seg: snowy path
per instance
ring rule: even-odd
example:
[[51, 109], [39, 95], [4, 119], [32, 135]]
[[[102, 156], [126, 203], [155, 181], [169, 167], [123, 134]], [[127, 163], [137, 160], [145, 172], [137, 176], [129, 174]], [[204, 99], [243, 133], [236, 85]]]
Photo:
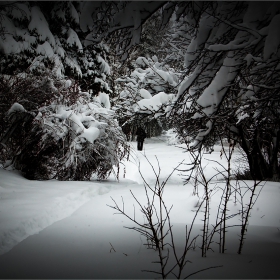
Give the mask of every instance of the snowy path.
[[[126, 168], [126, 179], [123, 178], [124, 169], [122, 168], [120, 173], [120, 182], [118, 183], [112, 174], [108, 181], [100, 182], [95, 181], [89, 182], [60, 182], [55, 180], [47, 181], [31, 181], [24, 178], [16, 171], [9, 172], [0, 168], [0, 247], [0, 255], [8, 251], [14, 246], [30, 235], [37, 233], [55, 222], [63, 219], [69, 216], [73, 213], [81, 206], [87, 202], [93, 197], [107, 193], [113, 190], [118, 190], [122, 188], [128, 188], [128, 185], [142, 184], [142, 179], [138, 172], [139, 155], [141, 161], [143, 161], [143, 155], [139, 152], [134, 150], [131, 154], [131, 162], [125, 162]], [[162, 142], [158, 145], [147, 145], [147, 152], [150, 151], [153, 155], [160, 154], [159, 160], [164, 163], [167, 168], [163, 169], [163, 176], [166, 170], [171, 173], [172, 167], [176, 166], [178, 161], [182, 160], [183, 156], [179, 149], [172, 147], [168, 148], [177, 152], [177, 156], [172, 162], [164, 160], [166, 153], [159, 153], [166, 148], [166, 144]], [[151, 169], [145, 160], [146, 166], [140, 165], [148, 182], [154, 181], [154, 177]], [[151, 161], [155, 164], [155, 156], [150, 156]]]
[[[154, 278], [155, 275], [140, 271], [144, 269], [155, 269], [155, 265], [151, 262], [156, 260], [156, 254], [150, 250], [146, 250], [139, 235], [121, 226], [130, 224], [120, 216], [112, 216], [112, 211], [101, 203], [98, 197], [94, 197], [71, 216], [53, 224], [36, 235], [30, 236], [19, 244], [6, 254], [0, 257], [1, 273], [1, 278], [46, 278], [50, 279], [59, 278], [68, 279], [72, 278], [117, 279], [141, 279]], [[232, 252], [219, 258], [214, 255], [206, 259], [201, 258], [199, 249], [191, 253], [189, 258], [194, 262], [189, 267], [188, 274], [210, 266], [225, 265], [223, 268], [213, 269], [210, 274], [205, 272], [193, 276], [197, 278], [274, 278], [280, 273], [279, 264], [280, 243], [273, 228], [267, 228], [263, 233], [267, 236], [267, 240], [262, 236], [251, 234], [246, 245], [247, 248], [258, 248], [255, 254], [246, 249], [244, 255], [238, 256], [234, 248], [236, 244], [228, 243], [228, 249]], [[177, 225], [177, 229], [184, 233], [183, 225]], [[258, 233], [261, 229], [257, 227], [250, 230]], [[269, 241], [274, 232], [274, 243]], [[235, 233], [230, 235], [230, 240], [234, 240]], [[111, 250], [111, 242], [116, 252]]]
[[[113, 177], [104, 182], [59, 182], [55, 181], [43, 182], [29, 181], [16, 174], [12, 175], [8, 172], [0, 169], [0, 195], [1, 199], [0, 210], [0, 242], [2, 253], [0, 257], [0, 278], [147, 278], [155, 278], [154, 274], [140, 271], [144, 269], [155, 269], [156, 265], [151, 262], [156, 260], [156, 253], [145, 249], [143, 236], [122, 227], [132, 225], [125, 217], [118, 215], [113, 215], [114, 211], [105, 204], [112, 205], [111, 196], [119, 203], [124, 199], [126, 209], [132, 210], [133, 200], [129, 192], [130, 188], [140, 201], [144, 201], [142, 179], [138, 173], [138, 169], [132, 158], [140, 160], [142, 172], [146, 180], [151, 184], [154, 180], [153, 171], [144, 158], [144, 153], [154, 165], [156, 161], [154, 154], [158, 157], [162, 171], [161, 179], [165, 178], [179, 162], [187, 157], [180, 149], [173, 146], [169, 146], [160, 139], [148, 139], [143, 152], [134, 151], [131, 157], [132, 162], [126, 163], [126, 179], [120, 178], [120, 183], [116, 182]], [[227, 247], [229, 252], [224, 255], [211, 253], [209, 258], [204, 259], [200, 257], [200, 250], [191, 251], [189, 257], [192, 261], [187, 274], [203, 268], [223, 264], [224, 268], [214, 269], [193, 276], [197, 278], [279, 278], [280, 270], [278, 264], [280, 253], [280, 228], [279, 212], [280, 183], [271, 183], [265, 190], [265, 195], [260, 197], [253, 214], [243, 256], [236, 255], [236, 245], [238, 241], [238, 229], [231, 231]], [[197, 198], [191, 196], [192, 190], [191, 186], [182, 186], [181, 177], [174, 174], [166, 187], [166, 193], [167, 203], [175, 205], [172, 211], [172, 219], [180, 248], [184, 233], [184, 224], [189, 223]], [[211, 159], [220, 160], [218, 150], [211, 155]], [[213, 173], [213, 168], [207, 168], [206, 173], [208, 177]], [[196, 225], [195, 231], [199, 233], [200, 225]], [[132, 143], [134, 149], [137, 143]], [[111, 248], [110, 242], [114, 248], [116, 252]]]

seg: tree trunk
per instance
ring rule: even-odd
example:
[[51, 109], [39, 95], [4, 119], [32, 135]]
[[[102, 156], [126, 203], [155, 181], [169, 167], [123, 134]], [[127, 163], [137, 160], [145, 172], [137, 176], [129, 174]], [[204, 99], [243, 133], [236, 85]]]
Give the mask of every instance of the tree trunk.
[[[269, 160], [265, 160], [263, 153], [261, 150], [260, 140], [256, 136], [252, 141], [247, 140], [241, 128], [240, 131], [240, 136], [241, 140], [240, 145], [246, 154], [248, 161], [251, 175], [253, 179], [258, 180], [275, 179], [280, 178], [280, 171], [278, 161], [278, 147], [279, 143], [276, 141], [278, 144], [273, 147], [272, 154]], [[279, 133], [276, 135], [279, 136]], [[277, 139], [278, 140], [278, 136]]]
[[273, 137], [272, 144], [271, 154], [270, 159], [272, 172], [273, 174], [273, 178], [275, 181], [279, 181], [280, 179], [280, 165], [278, 159], [279, 155], [278, 154], [280, 143], [280, 129], [277, 129], [275, 132], [275, 136]]

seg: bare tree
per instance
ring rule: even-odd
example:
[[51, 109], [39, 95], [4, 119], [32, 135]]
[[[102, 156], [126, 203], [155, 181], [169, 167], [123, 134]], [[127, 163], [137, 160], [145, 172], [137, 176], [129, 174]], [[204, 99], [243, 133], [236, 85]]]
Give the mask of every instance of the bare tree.
[[[119, 206], [117, 202], [112, 198], [111, 198], [114, 203], [114, 206], [107, 205], [118, 212], [117, 213], [125, 216], [137, 226], [125, 227], [126, 228], [134, 230], [138, 232], [146, 238], [148, 248], [156, 250], [158, 253], [158, 261], [154, 263], [159, 263], [160, 267], [160, 271], [153, 270], [153, 271], [143, 270], [145, 271], [152, 272], [159, 275], [165, 280], [169, 274], [171, 274], [180, 280], [186, 264], [190, 262], [187, 258], [187, 254], [193, 247], [195, 242], [199, 235], [191, 238], [191, 234], [195, 220], [201, 208], [208, 197], [204, 195], [203, 199], [199, 204], [189, 228], [186, 225], [185, 243], [183, 253], [179, 255], [176, 249], [174, 236], [171, 222], [170, 213], [172, 206], [168, 208], [163, 198], [164, 188], [168, 180], [181, 164], [174, 168], [167, 178], [161, 182], [159, 179], [161, 169], [158, 161], [158, 171], [156, 171], [150, 161], [146, 158], [154, 173], [155, 177], [155, 186], [151, 187], [144, 178], [139, 167], [140, 174], [144, 182], [144, 186], [147, 202], [147, 206], [144, 206], [130, 190], [130, 192], [140, 209], [140, 213], [144, 214], [145, 222], [141, 222], [136, 218], [134, 206], [134, 216], [129, 215], [125, 210], [125, 205], [122, 198], [122, 206]], [[185, 279], [192, 275], [208, 269], [217, 268], [222, 266], [215, 266], [202, 269], [185, 277]], [[176, 264], [170, 265], [169, 263], [172, 252]], [[206, 249], [206, 242], [204, 239], [203, 243]], [[204, 212], [208, 215], [209, 213], [209, 209]], [[204, 232], [206, 233], [206, 229], [204, 228]], [[169, 269], [167, 266], [169, 264]]]

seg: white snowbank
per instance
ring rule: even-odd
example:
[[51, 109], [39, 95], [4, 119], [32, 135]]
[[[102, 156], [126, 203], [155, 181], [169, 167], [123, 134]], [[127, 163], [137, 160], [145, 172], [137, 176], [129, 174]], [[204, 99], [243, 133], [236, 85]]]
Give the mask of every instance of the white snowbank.
[[[92, 182], [30, 181], [25, 179], [15, 171], [11, 172], [0, 169], [0, 255], [1, 274], [8, 278], [96, 278], [154, 278], [154, 274], [141, 272], [145, 269], [158, 271], [159, 267], [152, 262], [158, 259], [157, 252], [145, 248], [146, 240], [134, 231], [123, 228], [134, 225], [122, 215], [114, 215], [115, 211], [106, 205], [113, 205], [112, 197], [121, 206], [125, 202], [125, 211], [143, 222], [143, 216], [131, 195], [130, 190], [134, 193], [140, 203], [147, 205], [143, 181], [138, 171], [138, 165], [148, 184], [153, 187], [155, 183], [155, 174], [145, 158], [146, 155], [157, 171], [156, 155], [160, 163], [161, 172], [158, 181], [164, 181], [169, 174], [183, 159], [188, 164], [190, 156], [179, 148], [167, 145], [164, 137], [146, 139], [143, 152], [136, 151], [136, 142], [131, 142], [132, 150], [130, 161], [124, 161], [125, 170], [123, 166], [120, 171], [120, 184], [111, 177], [106, 182]], [[251, 213], [242, 256], [236, 253], [239, 240], [240, 227], [230, 227], [240, 223], [240, 214], [227, 221], [226, 254], [220, 254], [215, 240], [211, 247], [215, 252], [209, 251], [207, 258], [202, 258], [200, 248], [201, 236], [197, 239], [195, 248], [190, 250], [187, 257], [191, 262], [186, 266], [183, 276], [211, 266], [223, 265], [222, 268], [208, 270], [195, 275], [198, 278], [212, 278], [216, 279], [232, 277], [237, 278], [276, 278], [279, 273], [279, 209], [280, 183], [267, 182]], [[164, 199], [167, 207], [173, 207], [170, 213], [176, 248], [180, 250], [184, 245], [186, 225], [189, 229], [203, 191], [203, 186], [198, 186], [197, 191], [200, 197], [192, 195], [195, 187], [191, 184], [183, 185], [180, 171], [176, 171], [165, 186]], [[221, 146], [215, 146], [213, 154], [204, 154], [203, 165], [206, 178], [211, 178], [216, 172], [215, 168], [222, 169], [217, 163], [226, 164], [225, 157], [221, 153]], [[219, 187], [224, 187], [221, 174], [217, 174], [213, 182], [209, 187], [219, 191], [211, 196], [210, 219], [210, 231], [215, 221], [221, 194]], [[193, 228], [192, 236], [201, 235], [203, 213], [199, 212]], [[235, 204], [233, 194], [228, 206], [228, 215], [238, 213], [241, 205]], [[234, 164], [238, 163], [239, 152], [235, 151], [234, 156]], [[240, 186], [251, 185], [252, 181], [246, 181]], [[246, 205], [248, 198], [246, 194], [243, 198]], [[173, 257], [171, 252], [170, 261]]]
[[7, 252], [13, 247], [30, 235], [35, 234], [57, 221], [65, 218], [69, 216], [92, 197], [100, 193], [102, 186], [92, 182], [61, 182], [53, 180], [49, 181], [30, 181], [24, 178], [15, 171], [7, 171], [0, 168], [0, 198], [1, 202], [0, 207], [0, 254]]

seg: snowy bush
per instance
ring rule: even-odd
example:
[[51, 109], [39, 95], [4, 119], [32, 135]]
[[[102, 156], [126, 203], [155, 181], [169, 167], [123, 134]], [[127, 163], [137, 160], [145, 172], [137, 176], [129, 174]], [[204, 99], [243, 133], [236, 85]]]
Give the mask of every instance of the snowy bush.
[[[80, 92], [77, 86], [69, 80], [67, 81], [57, 81], [58, 89], [53, 83], [49, 84], [47, 89], [53, 88], [51, 100], [42, 106], [35, 108], [28, 108], [17, 102], [13, 104], [8, 111], [6, 119], [7, 127], [1, 138], [2, 146], [6, 153], [6, 161], [10, 157], [15, 168], [22, 171], [27, 178], [32, 179], [52, 179], [54, 178], [62, 180], [89, 180], [94, 173], [98, 179], [105, 179], [112, 171], [114, 165], [118, 165], [120, 160], [128, 153], [128, 147], [125, 141], [124, 136], [114, 117], [114, 113], [110, 109], [108, 104], [108, 98], [105, 93], [100, 93], [100, 97], [92, 97], [88, 92]], [[36, 94], [36, 90], [42, 90], [42, 87], [39, 88], [33, 87], [34, 94]], [[107, 102], [103, 107], [104, 100]]]
[[167, 142], [170, 145], [176, 145], [185, 143], [184, 140], [180, 135], [176, 133], [175, 129], [170, 129], [164, 133], [165, 138], [166, 136]]
[[[170, 104], [174, 98], [174, 94], [172, 94], [177, 86], [179, 79], [179, 74], [175, 72], [175, 70], [163, 63], [159, 62], [157, 57], [153, 56], [152, 58], [138, 57], [134, 63], [135, 68], [129, 76], [125, 76], [121, 78], [116, 79], [117, 84], [119, 84], [121, 89], [119, 93], [119, 96], [115, 102], [116, 105], [114, 107], [120, 119], [130, 120], [127, 122], [138, 125], [141, 123], [145, 123], [148, 131], [151, 123], [154, 130], [158, 131], [158, 127], [166, 126], [166, 120], [161, 119], [161, 116], [164, 115], [166, 106]], [[152, 136], [156, 136], [153, 133]]]
[[[7, 139], [8, 135], [14, 131], [13, 134], [17, 128], [20, 135], [19, 129], [20, 131], [24, 127], [16, 125], [15, 127], [10, 126], [10, 121], [7, 117], [7, 112], [15, 102], [22, 105], [27, 111], [34, 112], [40, 107], [50, 102], [54, 95], [57, 89], [54, 85], [55, 78], [49, 71], [45, 71], [43, 75], [36, 76], [24, 73], [16, 75], [0, 75], [0, 124], [0, 138], [3, 137], [0, 146], [0, 161], [5, 162], [13, 152], [11, 151], [20, 145], [22, 140], [21, 137], [15, 137], [13, 145], [5, 145], [4, 143]], [[15, 109], [19, 109], [20, 105], [12, 107]], [[25, 115], [24, 110], [20, 110], [23, 112], [17, 112]], [[6, 133], [6, 137], [2, 136], [5, 131]], [[56, 86], [59, 86], [56, 81]]]

